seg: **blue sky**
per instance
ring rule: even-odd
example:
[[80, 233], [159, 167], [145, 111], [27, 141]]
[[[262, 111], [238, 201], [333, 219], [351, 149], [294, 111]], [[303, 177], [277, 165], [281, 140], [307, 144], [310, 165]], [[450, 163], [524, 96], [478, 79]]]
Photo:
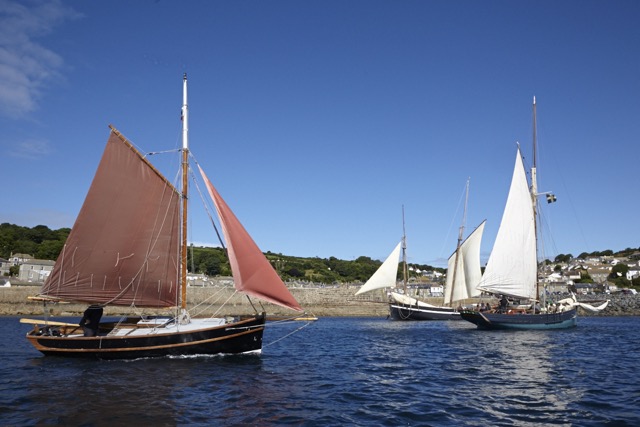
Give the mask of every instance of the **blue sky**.
[[[224, 198], [263, 250], [298, 256], [349, 259], [364, 255], [383, 260], [402, 237], [402, 208], [404, 204], [409, 262], [442, 266], [454, 248], [461, 219], [465, 181], [471, 177], [466, 234], [486, 218], [482, 257], [489, 255], [504, 207], [518, 141], [528, 162], [531, 157], [533, 95], [538, 102], [539, 190], [555, 192], [558, 202], [545, 208], [545, 256], [640, 246], [638, 167], [640, 152], [640, 2], [630, 1], [312, 1], [0, 1], [0, 144], [4, 190], [0, 221], [26, 226], [71, 227], [85, 196], [108, 137], [108, 124], [112, 124], [144, 151], [170, 150], [179, 145], [182, 74], [189, 73], [190, 148]], [[196, 220], [190, 231], [190, 240], [200, 243], [216, 242], [205, 220]]]

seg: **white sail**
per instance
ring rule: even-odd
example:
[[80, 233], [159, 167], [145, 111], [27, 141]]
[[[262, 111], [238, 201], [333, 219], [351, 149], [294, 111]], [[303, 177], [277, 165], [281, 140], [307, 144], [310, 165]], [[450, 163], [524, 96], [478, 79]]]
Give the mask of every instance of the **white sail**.
[[478, 288], [495, 294], [503, 294], [515, 297], [526, 298], [535, 298], [536, 292], [537, 266], [535, 220], [532, 197], [530, 192], [520, 151], [518, 146], [513, 175], [508, 197], [499, 230], [483, 276]]
[[396, 285], [401, 246], [402, 242], [400, 242], [379, 268], [361, 288], [354, 294], [357, 295], [377, 289], [388, 287], [395, 287]]
[[[454, 251], [448, 261], [448, 272], [446, 280], [445, 293], [444, 302], [454, 302], [478, 296], [481, 292], [476, 288], [481, 279], [480, 252], [480, 245], [485, 223], [484, 220], [467, 238], [460, 246], [460, 252], [458, 257]], [[455, 266], [456, 257], [459, 265]]]
[[477, 288], [482, 276], [480, 257], [480, 247], [485, 224], [484, 220], [467, 238], [461, 247], [464, 263], [465, 282], [467, 295], [467, 298], [470, 298], [479, 296], [481, 292]]
[[444, 300], [446, 305], [447, 304], [467, 298], [464, 270], [464, 257], [456, 251], [449, 257], [448, 262]]

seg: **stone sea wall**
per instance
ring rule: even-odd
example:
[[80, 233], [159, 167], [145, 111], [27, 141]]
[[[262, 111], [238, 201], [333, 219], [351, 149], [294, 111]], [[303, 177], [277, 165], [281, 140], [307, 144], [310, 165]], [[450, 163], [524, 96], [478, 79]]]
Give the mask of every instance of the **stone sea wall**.
[[[359, 286], [343, 286], [337, 287], [328, 286], [308, 287], [291, 287], [291, 292], [307, 314], [319, 317], [385, 317], [388, 313], [388, 308], [383, 290], [358, 296], [353, 296]], [[270, 303], [264, 303], [254, 298], [250, 303], [245, 295], [236, 293], [232, 286], [213, 286], [209, 287], [189, 287], [187, 291], [188, 306], [192, 316], [204, 316], [234, 314], [249, 314], [254, 312], [251, 302], [255, 305], [258, 311], [266, 311], [268, 315], [279, 316], [287, 316], [295, 313]], [[0, 315], [39, 316], [43, 315], [43, 302], [33, 301], [27, 297], [37, 295], [39, 286], [13, 286], [0, 289]], [[597, 316], [617, 316], [640, 315], [640, 295], [617, 295], [580, 297], [579, 301], [588, 302], [598, 306], [605, 298], [610, 300], [608, 307]], [[87, 304], [57, 304], [47, 303], [47, 310], [51, 316], [72, 316], [81, 315]], [[105, 315], [127, 315], [133, 312], [127, 307], [110, 307], [105, 308]], [[437, 305], [442, 304], [442, 298], [424, 298], [427, 302]], [[136, 313], [157, 314], [148, 309], [137, 309]], [[590, 315], [582, 310], [580, 315]]]
[[[291, 288], [291, 292], [307, 314], [320, 317], [337, 316], [386, 316], [389, 312], [382, 291], [376, 294], [354, 297], [358, 286], [345, 286], [343, 287], [319, 287]], [[244, 294], [237, 293], [232, 286], [212, 286], [208, 287], [187, 287], [187, 303], [192, 316], [204, 316], [232, 314], [249, 314], [254, 313], [252, 302], [258, 311], [265, 311], [268, 315], [281, 316], [290, 316], [296, 312], [252, 298], [251, 303]], [[41, 316], [43, 312], [43, 302], [30, 300], [28, 298], [36, 295], [40, 286], [12, 286], [7, 288], [0, 288], [0, 315]], [[81, 315], [86, 308], [87, 304], [47, 303], [47, 311], [54, 316], [70, 316]], [[116, 307], [110, 306], [105, 309], [105, 315], [125, 315], [133, 313], [128, 307]], [[137, 309], [137, 313], [158, 314], [150, 309]]]

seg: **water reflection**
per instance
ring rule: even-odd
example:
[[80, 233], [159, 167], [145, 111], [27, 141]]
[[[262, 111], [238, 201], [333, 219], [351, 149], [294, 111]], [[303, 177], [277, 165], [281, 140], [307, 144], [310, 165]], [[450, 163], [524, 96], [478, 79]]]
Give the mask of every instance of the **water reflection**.
[[[557, 384], [558, 361], [550, 355], [549, 331], [497, 331], [488, 335], [484, 345], [486, 355], [478, 365], [478, 375], [486, 380], [478, 383], [477, 388], [492, 404], [486, 406], [485, 410], [498, 419], [508, 418], [522, 422], [543, 422], [551, 420], [558, 421], [564, 416], [568, 404], [564, 395], [564, 384]], [[542, 413], [535, 408], [545, 408]]]

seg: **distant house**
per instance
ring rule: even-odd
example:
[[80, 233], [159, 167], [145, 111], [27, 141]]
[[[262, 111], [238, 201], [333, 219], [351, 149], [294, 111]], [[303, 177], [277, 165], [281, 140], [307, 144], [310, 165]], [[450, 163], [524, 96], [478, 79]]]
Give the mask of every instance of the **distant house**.
[[25, 282], [43, 283], [49, 276], [56, 261], [48, 260], [39, 260], [31, 258], [31, 259], [20, 264], [18, 280]]
[[420, 272], [422, 276], [432, 280], [436, 280], [440, 279], [443, 275], [444, 274], [434, 270], [424, 270]]
[[569, 284], [566, 281], [560, 280], [556, 281], [550, 281], [546, 286], [547, 292], [555, 294], [558, 293], [564, 293], [568, 292], [568, 288]]
[[33, 259], [33, 256], [28, 254], [17, 253], [15, 254], [11, 254], [9, 261], [13, 266], [18, 265], [19, 265], [25, 262]]
[[581, 273], [582, 269], [568, 269], [565, 273], [565, 277], [569, 280], [573, 281], [580, 280], [582, 276]]
[[10, 268], [12, 265], [9, 260], [4, 259], [0, 257], [0, 277], [4, 276], [8, 276], [10, 273]]
[[598, 283], [602, 283], [606, 282], [608, 277], [611, 272], [612, 268], [610, 266], [602, 265], [595, 265], [587, 270], [590, 276], [594, 282]]
[[599, 289], [601, 286], [595, 283], [578, 283], [574, 285], [577, 291], [577, 293], [582, 294], [587, 294], [592, 293]]
[[433, 296], [443, 296], [444, 294], [444, 286], [440, 284], [431, 284], [429, 291], [432, 297]]
[[[187, 286], [197, 286], [201, 287], [210, 286], [214, 286], [218, 284], [220, 280], [220, 278], [213, 279], [204, 274], [187, 273]], [[231, 278], [231, 285], [233, 285], [233, 281]]]

